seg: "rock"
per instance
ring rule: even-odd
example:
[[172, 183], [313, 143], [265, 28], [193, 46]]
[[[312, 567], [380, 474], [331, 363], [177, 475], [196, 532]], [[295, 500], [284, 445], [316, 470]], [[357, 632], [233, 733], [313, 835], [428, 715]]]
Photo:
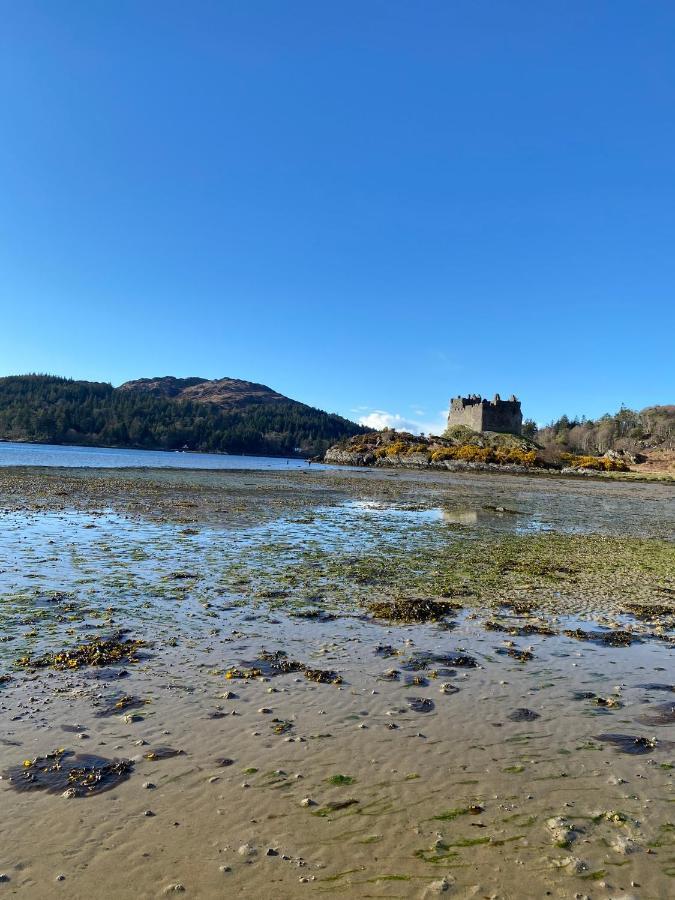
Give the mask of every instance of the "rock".
[[440, 895], [449, 891], [453, 882], [449, 877], [446, 876], [428, 885], [423, 894], [424, 897]]
[[551, 832], [554, 842], [560, 846], [566, 847], [571, 845], [579, 836], [579, 832], [563, 817], [555, 817], [547, 820], [546, 825]]
[[169, 895], [173, 893], [181, 893], [186, 891], [185, 886], [181, 883], [174, 883], [166, 886], [163, 892], [165, 895]]
[[0, 883], [6, 883], [10, 881], [10, 876], [5, 873], [0, 873]]
[[238, 848], [238, 854], [244, 857], [252, 857], [257, 855], [257, 849], [253, 846], [248, 843], [245, 843]]
[[271, 847], [269, 847], [266, 851], [266, 856], [271, 857], [275, 857], [279, 855], [278, 851], [275, 849]]
[[560, 859], [553, 859], [551, 865], [556, 868], [568, 868], [570, 873], [579, 874], [586, 872], [589, 868], [588, 864], [584, 861], [575, 857], [568, 856]]
[[307, 797], [302, 800], [301, 801], [300, 805], [303, 807], [308, 807], [316, 805], [315, 801]]
[[143, 788], [151, 790], [156, 788], [156, 785], [153, 783], [148, 781], [143, 783]]
[[617, 835], [611, 843], [611, 847], [614, 851], [623, 855], [629, 855], [636, 852], [639, 852], [642, 848], [636, 841], [625, 835]]
[[132, 724], [137, 722], [142, 721], [143, 717], [140, 715], [133, 713], [129, 713], [122, 716], [122, 721], [126, 724]]

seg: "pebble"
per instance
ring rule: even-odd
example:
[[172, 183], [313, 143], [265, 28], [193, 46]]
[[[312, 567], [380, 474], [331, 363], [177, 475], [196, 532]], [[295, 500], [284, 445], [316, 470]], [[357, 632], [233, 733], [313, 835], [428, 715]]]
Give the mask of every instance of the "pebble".
[[445, 877], [437, 881], [430, 883], [427, 889], [427, 894], [437, 895], [449, 891], [451, 884], [451, 882]]
[[230, 873], [232, 870], [231, 866], [223, 865], [222, 864], [219, 868], [220, 871], [224, 873]]
[[147, 817], [153, 817], [156, 815], [155, 814], [151, 809], [150, 811], [149, 809], [144, 811], [144, 816]]
[[270, 714], [274, 711], [270, 708], [266, 707], [262, 707], [258, 709], [258, 712], [262, 714]]
[[642, 848], [636, 841], [624, 835], [617, 835], [611, 845], [611, 846], [614, 851], [623, 855], [628, 855], [640, 851]]
[[0, 873], [0, 883], [5, 883], [10, 881], [10, 876], [5, 873]]
[[276, 849], [269, 847], [266, 851], [266, 856], [271, 857], [275, 857], [279, 855], [278, 851]]
[[163, 893], [166, 895], [173, 893], [180, 893], [185, 892], [185, 886], [181, 883], [175, 883], [165, 886]]
[[303, 807], [308, 807], [316, 805], [315, 801], [307, 797], [301, 801], [300, 805]]
[[251, 857], [257, 855], [257, 849], [249, 843], [245, 843], [238, 848], [238, 854], [245, 857]]
[[132, 724], [142, 720], [142, 716], [132, 713], [123, 715], [122, 720], [125, 724]]
[[153, 783], [148, 781], [143, 783], [143, 788], [151, 790], [156, 788], [156, 785]]

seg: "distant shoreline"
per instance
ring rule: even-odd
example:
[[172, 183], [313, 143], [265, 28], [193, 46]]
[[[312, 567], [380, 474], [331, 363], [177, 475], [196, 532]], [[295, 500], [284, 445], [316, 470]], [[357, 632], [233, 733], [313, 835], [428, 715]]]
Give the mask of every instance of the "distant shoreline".
[[169, 449], [162, 447], [151, 447], [128, 444], [79, 444], [49, 440], [41, 441], [0, 438], [0, 444], [19, 444], [25, 446], [38, 446], [42, 447], [49, 446], [88, 450], [125, 450], [138, 452], [191, 454], [197, 456], [213, 455], [225, 457], [229, 456], [242, 457], [283, 459], [296, 460], [305, 460], [309, 461], [312, 457], [300, 454], [291, 456], [286, 454], [276, 454], [270, 453], [260, 454], [251, 452], [233, 453], [226, 451], [211, 450], [207, 451], [188, 449], [183, 450], [177, 449]]

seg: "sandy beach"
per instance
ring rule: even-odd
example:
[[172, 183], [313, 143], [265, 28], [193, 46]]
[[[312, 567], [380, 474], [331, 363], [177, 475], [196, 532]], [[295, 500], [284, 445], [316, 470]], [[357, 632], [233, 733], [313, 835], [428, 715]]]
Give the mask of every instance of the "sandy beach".
[[[675, 858], [671, 787], [675, 745], [672, 654], [675, 617], [674, 494], [669, 485], [577, 482], [561, 479], [355, 471], [239, 472], [41, 470], [25, 468], [0, 471], [0, 710], [2, 714], [0, 864], [5, 895], [133, 898], [170, 895], [292, 898], [329, 893], [347, 897], [517, 897], [666, 898], [672, 893]], [[92, 665], [91, 647], [120, 653], [110, 664]]]

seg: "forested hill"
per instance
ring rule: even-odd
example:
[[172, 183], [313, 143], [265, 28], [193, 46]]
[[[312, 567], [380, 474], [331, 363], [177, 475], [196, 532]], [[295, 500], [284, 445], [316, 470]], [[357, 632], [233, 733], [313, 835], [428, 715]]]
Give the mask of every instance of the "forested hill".
[[363, 428], [335, 414], [329, 414], [283, 396], [265, 386], [235, 379], [208, 380], [199, 378], [181, 379], [166, 377], [129, 382], [117, 388], [107, 383], [79, 381], [43, 375], [0, 377], [0, 440], [169, 450], [186, 448], [199, 451], [280, 455], [320, 455], [337, 440], [363, 432]]

